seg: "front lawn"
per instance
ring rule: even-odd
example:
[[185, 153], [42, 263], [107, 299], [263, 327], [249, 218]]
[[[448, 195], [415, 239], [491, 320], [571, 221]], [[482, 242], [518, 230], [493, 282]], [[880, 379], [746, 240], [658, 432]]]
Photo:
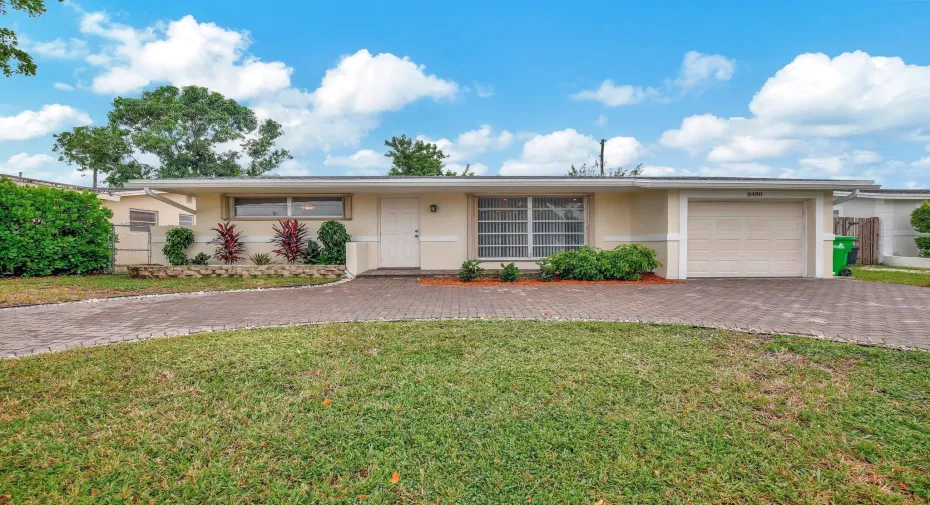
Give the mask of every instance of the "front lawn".
[[894, 351], [791, 337], [771, 338], [689, 327], [631, 324], [458, 321], [454, 322], [350, 324], [224, 332], [73, 351], [0, 362], [0, 494], [12, 502], [235, 503], [807, 503], [926, 502], [930, 497], [930, 353]]
[[926, 287], [930, 286], [930, 269], [925, 269], [905, 267], [889, 267], [878, 265], [873, 265], [869, 266], [855, 266], [851, 267], [854, 279], [866, 281], [899, 284]]
[[317, 284], [336, 280], [329, 278], [287, 278], [277, 277], [229, 278], [134, 279], [124, 274], [118, 275], [63, 276], [56, 277], [0, 278], [0, 307], [17, 305], [51, 303], [120, 296], [175, 293], [205, 291], [218, 291], [242, 289]]

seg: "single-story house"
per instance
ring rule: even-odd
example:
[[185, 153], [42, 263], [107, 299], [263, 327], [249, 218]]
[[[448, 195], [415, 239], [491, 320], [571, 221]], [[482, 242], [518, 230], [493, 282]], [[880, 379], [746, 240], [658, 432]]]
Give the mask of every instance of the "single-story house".
[[[110, 221], [114, 224], [143, 224], [151, 226], [191, 226], [195, 225], [196, 199], [189, 195], [173, 194], [155, 191], [151, 197], [143, 189], [109, 188], [95, 188], [12, 175], [0, 174], [0, 177], [11, 180], [15, 184], [23, 186], [40, 186], [79, 191], [93, 191], [105, 206], [113, 211], [113, 216]], [[168, 199], [182, 207], [166, 203], [163, 199]]]
[[[872, 181], [789, 179], [673, 177], [594, 178], [477, 176], [473, 177], [252, 177], [134, 180], [125, 185], [132, 189], [189, 195], [196, 198], [195, 242], [188, 254], [212, 253], [213, 226], [230, 220], [244, 234], [248, 254], [271, 251], [272, 225], [289, 217], [306, 223], [313, 234], [326, 219], [343, 222], [352, 238], [347, 251], [347, 270], [352, 274], [378, 268], [458, 269], [464, 260], [477, 259], [494, 269], [502, 262], [514, 262], [523, 269], [535, 268], [535, 260], [562, 250], [588, 245], [606, 249], [622, 244], [641, 243], [656, 250], [663, 267], [656, 273], [674, 279], [701, 277], [822, 277], [831, 276], [833, 192], [878, 188]], [[153, 262], [166, 263], [159, 249], [168, 227], [153, 227]]]
[[[855, 197], [834, 206], [834, 215], [838, 217], [851, 217], [860, 218], [879, 217], [879, 253], [881, 262], [888, 265], [920, 267], [930, 267], [930, 259], [918, 258], [919, 252], [913, 239], [919, 235], [910, 223], [910, 214], [925, 201], [930, 201], [930, 190], [886, 189], [864, 189], [859, 191]], [[852, 196], [848, 190], [835, 193], [841, 201]]]

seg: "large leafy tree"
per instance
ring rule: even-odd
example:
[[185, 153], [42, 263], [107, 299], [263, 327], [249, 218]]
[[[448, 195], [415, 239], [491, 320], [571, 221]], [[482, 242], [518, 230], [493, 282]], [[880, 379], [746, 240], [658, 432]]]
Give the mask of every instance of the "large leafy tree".
[[[391, 148], [384, 156], [392, 158], [392, 166], [388, 175], [395, 176], [458, 176], [456, 172], [449, 170], [444, 170], [443, 160], [449, 157], [435, 144], [409, 138], [404, 134], [399, 137], [395, 136], [385, 142], [385, 146]], [[467, 166], [461, 175], [473, 175]]]
[[[127, 180], [135, 178], [180, 178], [248, 175], [255, 176], [265, 174], [292, 157], [286, 149], [275, 148], [275, 141], [283, 135], [281, 125], [272, 120], [258, 121], [253, 111], [231, 99], [202, 87], [190, 86], [182, 88], [164, 86], [144, 93], [138, 98], [115, 98], [107, 126], [94, 128], [82, 127], [57, 135], [55, 149], [63, 161], [76, 164], [81, 171], [88, 170], [107, 174], [106, 182], [112, 186], [120, 186]], [[155, 158], [157, 163], [142, 163], [139, 158]]]
[[153, 168], [137, 161], [133, 156], [132, 150], [126, 138], [126, 133], [115, 127], [109, 125], [99, 127], [83, 126], [55, 135], [56, 141], [52, 150], [59, 154], [59, 160], [68, 164], [75, 164], [81, 172], [90, 171], [93, 175], [93, 187], [98, 187], [98, 173], [107, 174], [106, 181], [109, 186], [120, 186], [124, 181], [134, 178], [142, 178], [150, 176], [154, 172]]
[[[4, 76], [9, 77], [15, 74], [34, 76], [37, 68], [31, 56], [18, 46], [18, 39], [16, 33], [8, 28], [0, 27], [0, 71]], [[7, 14], [9, 9], [22, 11], [31, 17], [38, 17], [46, 12], [45, 0], [0, 0], [0, 15]], [[61, 3], [65, 0], [57, 0]]]

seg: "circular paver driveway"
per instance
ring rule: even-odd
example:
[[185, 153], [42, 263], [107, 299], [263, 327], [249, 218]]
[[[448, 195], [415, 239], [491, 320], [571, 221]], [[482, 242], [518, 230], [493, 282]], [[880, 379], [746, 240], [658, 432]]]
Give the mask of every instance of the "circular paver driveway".
[[765, 279], [703, 280], [671, 285], [552, 285], [489, 287], [449, 287], [417, 285], [415, 278], [361, 278], [337, 285], [279, 290], [173, 295], [6, 309], [0, 309], [0, 357], [5, 357], [143, 338], [235, 328], [318, 322], [463, 318], [575, 319], [680, 323], [766, 332], [812, 335], [870, 344], [930, 350], [930, 289], [846, 280]]

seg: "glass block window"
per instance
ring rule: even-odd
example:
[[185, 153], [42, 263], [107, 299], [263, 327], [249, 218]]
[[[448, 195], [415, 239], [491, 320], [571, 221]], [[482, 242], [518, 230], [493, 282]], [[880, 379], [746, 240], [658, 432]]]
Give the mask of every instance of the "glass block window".
[[556, 252], [578, 248], [585, 244], [585, 218], [584, 197], [478, 197], [478, 258], [483, 259], [499, 258], [514, 259], [522, 258], [533, 259], [545, 257]]

